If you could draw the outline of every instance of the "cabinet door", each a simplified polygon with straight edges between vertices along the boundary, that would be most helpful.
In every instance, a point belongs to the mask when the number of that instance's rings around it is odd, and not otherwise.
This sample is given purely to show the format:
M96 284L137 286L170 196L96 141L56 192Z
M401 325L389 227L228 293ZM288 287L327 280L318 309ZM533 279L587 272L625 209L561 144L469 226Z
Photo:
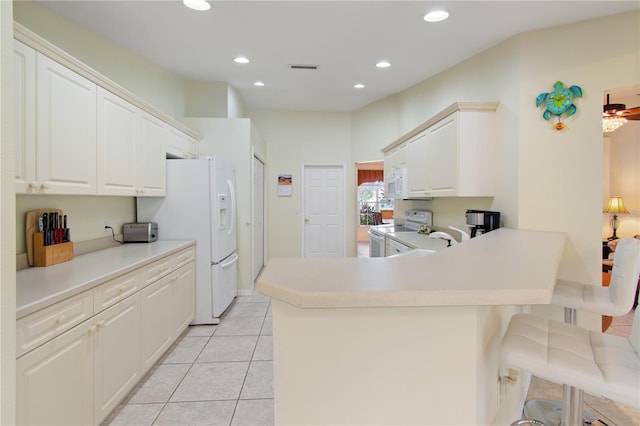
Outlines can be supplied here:
M137 139L137 128L139 112L138 108L119 97L101 88L98 88L97 125L97 170L98 194L113 195L136 195L136 180L138 153L136 149Z
M93 424L93 377L92 322L88 320L40 347L17 359L16 364L16 398L17 408L16 419L18 424L69 425Z
M186 139L185 154L185 158L197 158L198 156L199 142L195 139L187 136Z
M446 196L455 195L458 170L458 144L457 113L456 113L438 122L428 129L429 148L427 155L428 160L426 169L428 174L429 187L428 190L432 196Z
M19 42L14 40L14 118L15 140L15 173L16 193L30 193L36 191L38 187L36 180L35 161L36 150L35 129L36 104L35 93L35 61L36 55L35 50Z
M94 395L94 411L93 424L99 424L108 415L136 384L141 377L140 350L141 343L140 338L140 302L139 293L125 299L94 317L93 322L97 327L95 334Z
M408 142L408 173L409 197L421 197L430 196L429 192L429 177L427 163L429 157L428 140L425 133L421 133Z
M174 334L173 329L172 307L174 303L173 296L173 288L171 279L172 275L169 275L148 286L141 291L141 340L142 344L141 349L142 371L145 372L154 365L154 364L169 347L172 343Z
M195 264L192 262L182 267L172 274L172 278L174 295L174 337L176 338L182 333L195 317Z
M96 85L65 67L38 53L36 57L37 61L37 84L36 93L37 103L36 126L37 131L36 138L37 143L36 160L37 179L40 184L38 192L55 194L96 194Z
M175 158L184 158L187 146L187 142L186 135L177 129L170 127L169 129L166 150L167 156Z
M140 137L138 147L138 171L137 196L164 196L166 192L166 148L168 131L165 124L156 118L145 112L141 112L140 121Z

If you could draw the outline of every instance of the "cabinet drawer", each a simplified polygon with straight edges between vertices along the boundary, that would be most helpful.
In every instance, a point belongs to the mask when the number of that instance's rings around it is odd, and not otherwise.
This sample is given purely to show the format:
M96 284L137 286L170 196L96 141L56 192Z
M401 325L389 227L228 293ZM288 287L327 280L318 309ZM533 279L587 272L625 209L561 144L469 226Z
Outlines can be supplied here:
M16 329L16 357L20 357L31 350L50 340L80 323L89 318L93 315L93 290L89 290L22 318L17 320Z
M134 271L100 285L94 288L94 311L96 314L131 295L142 288L140 274L138 271Z
M142 268L143 286L145 286L154 282L171 272L173 266L172 264L174 260L174 256L167 256L148 265Z
M183 250L172 256L174 260L172 270L176 270L190 262L195 259L195 246L192 246L184 250Z

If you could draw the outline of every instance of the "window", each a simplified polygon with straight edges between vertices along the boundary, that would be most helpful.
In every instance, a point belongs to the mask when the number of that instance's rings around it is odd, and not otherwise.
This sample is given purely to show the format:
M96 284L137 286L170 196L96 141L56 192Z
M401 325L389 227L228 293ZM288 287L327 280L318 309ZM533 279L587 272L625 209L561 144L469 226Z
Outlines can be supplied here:
M384 183L379 181L377 182L365 182L358 186L358 203L360 219L360 226L366 226L381 224L381 214L382 210L393 210L393 201L384 198Z

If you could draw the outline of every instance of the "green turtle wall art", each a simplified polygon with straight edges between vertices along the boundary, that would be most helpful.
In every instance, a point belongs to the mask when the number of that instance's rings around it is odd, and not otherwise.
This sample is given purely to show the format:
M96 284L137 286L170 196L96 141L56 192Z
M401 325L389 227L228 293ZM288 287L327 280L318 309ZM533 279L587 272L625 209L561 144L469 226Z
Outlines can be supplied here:
M544 105L543 118L548 121L554 114L557 118L557 122L553 126L554 130L560 131L564 129L565 125L561 120L561 116L566 113L567 118L571 116L576 112L577 108L573 103L575 98L582 97L582 89L578 86L574 85L566 89L563 82L557 81L554 85L554 90L548 93L542 93L537 96L536 101L536 106Z

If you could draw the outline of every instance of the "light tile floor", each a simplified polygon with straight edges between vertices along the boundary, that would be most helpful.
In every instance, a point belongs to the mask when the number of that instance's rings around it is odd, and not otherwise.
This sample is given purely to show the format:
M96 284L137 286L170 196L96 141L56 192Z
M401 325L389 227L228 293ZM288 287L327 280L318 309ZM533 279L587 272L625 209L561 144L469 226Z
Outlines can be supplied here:
M237 425L268 426L274 425L272 377L273 344L270 299L257 293L247 297L239 297L218 326L191 326L114 412L107 418L106 425ZM609 400L585 394L585 409L602 419L610 426L623 426L640 425L640 411ZM561 399L561 386L534 377L526 398ZM629 336L632 318L631 314L614 319L607 333Z
M258 294L247 297L238 297L219 325L191 326L150 371L142 381L107 419L104 424L121 425L248 425L256 426L273 425L272 354L272 328L270 298Z

